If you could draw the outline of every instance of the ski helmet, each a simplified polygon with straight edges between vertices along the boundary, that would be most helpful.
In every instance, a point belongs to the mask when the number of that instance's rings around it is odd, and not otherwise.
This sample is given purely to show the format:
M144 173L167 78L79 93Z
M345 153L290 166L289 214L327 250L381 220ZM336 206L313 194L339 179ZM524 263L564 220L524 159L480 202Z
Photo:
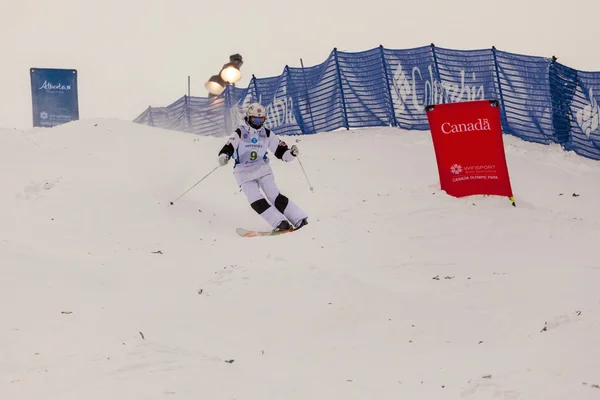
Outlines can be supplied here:
M266 109L259 103L251 103L247 109L245 119L247 123L251 126L256 129L260 129L264 123L266 119Z

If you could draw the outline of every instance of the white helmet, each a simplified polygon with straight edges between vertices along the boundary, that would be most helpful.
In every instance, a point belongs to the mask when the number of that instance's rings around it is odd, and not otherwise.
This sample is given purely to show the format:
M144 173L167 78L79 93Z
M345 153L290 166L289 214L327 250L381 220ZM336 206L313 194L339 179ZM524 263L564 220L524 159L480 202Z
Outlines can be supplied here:
M248 106L245 119L247 123L255 129L259 129L264 123L266 119L266 108L259 103L253 103Z

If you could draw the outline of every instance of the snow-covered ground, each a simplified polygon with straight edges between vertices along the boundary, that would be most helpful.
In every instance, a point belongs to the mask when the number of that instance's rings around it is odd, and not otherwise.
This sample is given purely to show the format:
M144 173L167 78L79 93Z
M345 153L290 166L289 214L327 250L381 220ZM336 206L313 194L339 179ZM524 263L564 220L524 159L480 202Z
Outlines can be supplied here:
M311 192L299 163L272 162L280 189L310 214L310 225L293 234L261 238L240 238L234 228L268 228L238 190L229 165L217 170L172 206L168 204L213 169L224 138L203 137L151 128L119 120L83 120L52 129L0 130L0 398L8 400L204 399L208 400L497 399L600 399L600 230L600 164L560 150L505 137L507 157L517 208L507 198L489 197L452 198L439 190L436 165L429 132L403 131L395 128L342 131L285 139L300 146L302 163L315 192Z

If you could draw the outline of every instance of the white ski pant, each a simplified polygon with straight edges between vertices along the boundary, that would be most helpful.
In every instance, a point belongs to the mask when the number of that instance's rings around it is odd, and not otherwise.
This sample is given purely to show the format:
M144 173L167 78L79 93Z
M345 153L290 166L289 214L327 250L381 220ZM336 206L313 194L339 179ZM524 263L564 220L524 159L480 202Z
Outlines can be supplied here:
M252 208L260 215L274 228L278 226L280 222L286 219L295 226L303 219L307 218L307 214L280 192L275 182L273 174L269 174L254 180L247 182L240 186L246 196ZM266 198L261 193L261 188Z

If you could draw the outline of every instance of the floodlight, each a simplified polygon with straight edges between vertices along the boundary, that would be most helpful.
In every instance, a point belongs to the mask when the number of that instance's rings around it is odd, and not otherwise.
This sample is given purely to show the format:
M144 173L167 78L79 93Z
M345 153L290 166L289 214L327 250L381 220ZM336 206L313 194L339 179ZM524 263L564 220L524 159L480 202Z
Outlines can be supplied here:
M242 56L239 54L235 54L230 56L230 62L224 65L220 73L221 78L226 82L233 84L237 82L241 79L241 73L240 68L243 63Z
M226 84L226 82L218 75L213 75L205 84L206 89L212 94L215 95L219 95L224 91Z

